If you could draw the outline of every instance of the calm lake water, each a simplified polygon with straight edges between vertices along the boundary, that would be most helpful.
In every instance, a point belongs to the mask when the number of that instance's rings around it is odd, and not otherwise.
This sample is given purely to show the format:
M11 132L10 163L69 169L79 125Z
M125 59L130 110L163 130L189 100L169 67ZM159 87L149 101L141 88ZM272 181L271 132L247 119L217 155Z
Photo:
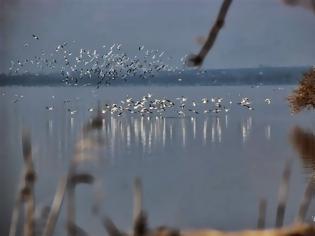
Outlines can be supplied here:
M103 204L99 206L100 216L110 216L122 229L130 229L132 220L132 184L135 176L141 177L144 190L144 206L148 213L150 225L155 226L163 224L176 227L187 228L209 227L230 230L256 227L259 199L266 198L268 202L267 215L267 226L274 226L277 201L278 188L284 166L288 159L292 159L292 174L285 223L291 223L296 215L308 180L314 169L314 159L301 157L294 148L291 140L293 128L298 127L306 131L314 131L314 113L306 112L291 116L286 98L294 88L290 86L230 87L221 86L165 87L126 86L95 89L90 87L0 87L0 129L1 133L0 148L1 165L0 170L4 196L1 201L2 209L1 219L3 230L8 229L14 196L16 191L23 161L21 147L21 133L24 127L31 131L34 163L38 174L38 181L36 186L37 202L42 207L50 204L58 181L67 171L76 140L82 137L81 131L83 126L93 115L99 103L118 103L128 95L137 99L149 93L158 98L167 97L176 102L176 97L187 96L187 104L205 97L222 97L230 109L228 113L193 114L188 112L186 117L177 117L175 112L164 117L131 115L115 116L107 115L104 119L104 127L98 134L104 141L102 146L93 153L93 160L80 165L80 169L89 170L97 179L95 186L80 185L77 190L77 223L93 235L102 235L104 231L99 216L94 216L91 211L96 193L103 192ZM248 97L252 102L254 110L249 110L236 104L243 97ZM64 232L65 215L62 211L57 231ZM315 206L313 203L306 218L310 221L315 214ZM266 98L272 99L270 105L265 102ZM51 112L45 107L54 107ZM72 115L67 109L77 112Z

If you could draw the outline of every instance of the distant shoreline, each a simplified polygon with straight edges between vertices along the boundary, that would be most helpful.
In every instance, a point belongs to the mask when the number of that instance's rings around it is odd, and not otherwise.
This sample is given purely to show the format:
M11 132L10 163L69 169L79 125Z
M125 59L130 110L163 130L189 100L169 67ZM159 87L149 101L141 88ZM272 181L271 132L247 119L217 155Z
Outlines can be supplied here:
M72 79L66 82L64 77L57 73L38 75L32 74L14 75L0 74L0 86L63 86L67 85L74 86L102 86L109 85L113 86L152 85L168 86L177 85L189 86L194 85L204 86L227 85L293 85L298 83L304 73L312 67L310 66L305 66L301 67L264 67L252 68L230 69L193 70L179 71L172 72L164 71L154 74L154 76L149 78L139 78L137 75L123 79L117 78L113 80L110 78L106 78L101 82L97 76L87 77L82 78L75 81Z

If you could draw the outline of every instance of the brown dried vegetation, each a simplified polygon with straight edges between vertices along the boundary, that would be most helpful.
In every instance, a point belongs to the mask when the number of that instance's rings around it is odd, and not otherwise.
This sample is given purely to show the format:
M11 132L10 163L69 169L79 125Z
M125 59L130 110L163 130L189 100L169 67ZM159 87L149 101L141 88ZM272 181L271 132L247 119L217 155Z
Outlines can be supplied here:
M315 67L313 67L309 72L305 73L301 81L300 81L298 86L288 98L289 103L292 111L293 113L297 113L305 109L309 110L315 108Z

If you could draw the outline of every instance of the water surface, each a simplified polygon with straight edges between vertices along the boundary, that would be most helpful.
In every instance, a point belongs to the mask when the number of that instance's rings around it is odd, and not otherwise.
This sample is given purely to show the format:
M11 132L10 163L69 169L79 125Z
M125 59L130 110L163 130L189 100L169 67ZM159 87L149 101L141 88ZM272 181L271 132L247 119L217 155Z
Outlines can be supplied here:
M295 126L305 131L314 130L313 114L309 112L291 116L286 99L294 87L288 86L263 86L257 87L241 86L237 87L215 86L160 87L134 86L99 88L87 87L0 87L0 125L1 137L0 148L2 181L5 187L5 201L1 201L5 213L2 222L8 222L11 214L13 195L16 191L22 161L21 146L21 132L24 127L31 130L34 163L38 174L38 182L36 186L37 202L42 206L50 204L57 182L61 176L65 174L73 153L75 141L82 137L81 129L95 113L98 104L118 103L127 96L138 98L149 93L157 97L166 97L176 101L177 97L186 96L189 101L218 96L223 97L224 101L233 101L228 113L190 114L181 118L177 117L175 112L163 117L151 115L142 117L138 115L118 116L105 115L104 128L98 132L105 144L95 152L93 161L84 164L79 168L91 171L97 178L97 184L93 186L79 186L77 193L77 223L93 234L102 234L103 230L100 218L92 215L91 209L95 193L101 187L105 201L99 209L101 216L110 216L122 228L127 229L131 227L132 207L132 183L135 176L140 176L143 182L144 192L144 205L149 215L149 223L154 226L162 224L184 228L210 227L230 230L256 227L259 198L268 199L267 220L268 227L274 225L277 200L277 191L286 159L292 159L292 174L285 223L292 222L298 210L298 206L302 198L305 186L313 169L312 159L303 159L293 147L290 137ZM236 104L245 96L251 99L255 110L249 110ZM65 217L62 213L57 230L62 233ZM309 221L315 213L315 207L311 206L308 216ZM68 109L75 110L77 114L71 115ZM265 98L271 98L270 105L265 102ZM46 110L47 106L54 106L52 111Z

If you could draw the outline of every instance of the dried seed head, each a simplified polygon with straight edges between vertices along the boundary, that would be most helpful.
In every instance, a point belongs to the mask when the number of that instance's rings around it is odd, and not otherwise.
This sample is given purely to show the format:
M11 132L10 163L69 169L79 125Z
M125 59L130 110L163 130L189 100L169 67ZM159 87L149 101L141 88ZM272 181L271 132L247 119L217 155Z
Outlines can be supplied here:
M94 181L94 177L91 175L87 173L82 173L78 174L75 174L71 176L71 183L74 184L92 184Z
M136 219L134 225L134 236L142 236L146 235L147 231L148 231L147 222L147 217L145 212L141 211L137 218Z
M36 179L36 175L35 171L29 169L25 174L25 181L28 183L34 183Z

